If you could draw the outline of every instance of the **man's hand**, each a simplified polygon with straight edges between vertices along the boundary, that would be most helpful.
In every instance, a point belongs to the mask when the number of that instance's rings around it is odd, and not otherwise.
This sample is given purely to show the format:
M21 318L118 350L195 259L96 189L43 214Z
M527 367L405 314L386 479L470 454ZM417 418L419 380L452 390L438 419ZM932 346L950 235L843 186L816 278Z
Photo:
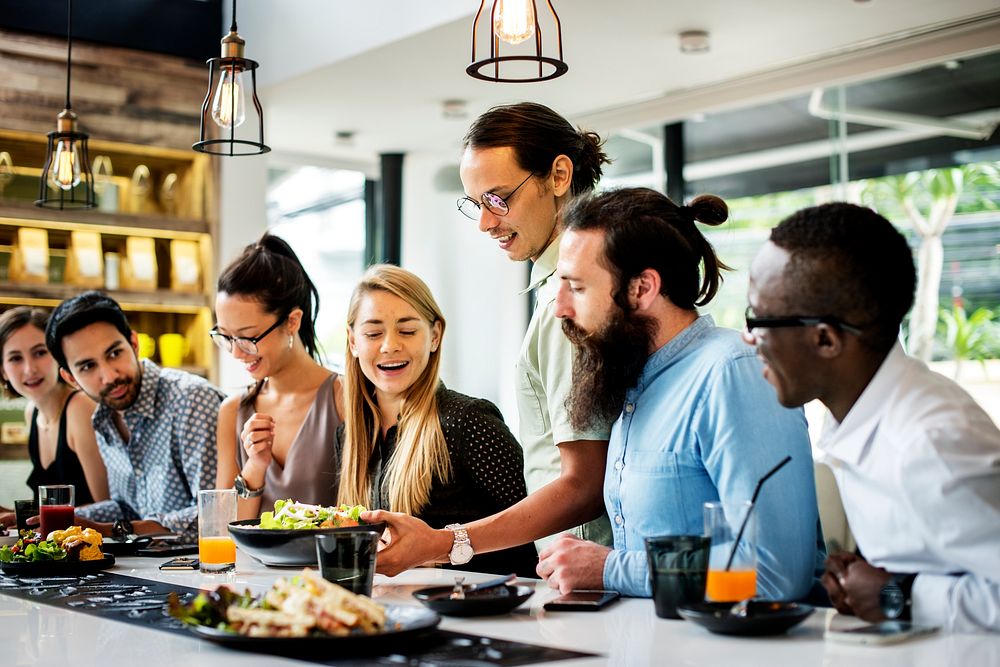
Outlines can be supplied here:
M887 620L881 608L879 594L882 587L889 582L891 575L885 569L873 567L863 559L851 554L838 554L828 558L826 564L827 568L822 580L830 595L835 607L842 613L852 614L868 622L877 622Z
M386 523L388 532L388 544L378 552L376 563L377 572L390 576L394 576L414 566L446 559L454 540L452 531L445 529L435 530L421 520L409 515L381 510L362 512L361 517L366 523Z
M566 533L558 538L540 553L536 571L539 576L547 581L550 587L559 590L562 595L576 589L602 589L604 585L603 580L604 565L611 548L584 540Z

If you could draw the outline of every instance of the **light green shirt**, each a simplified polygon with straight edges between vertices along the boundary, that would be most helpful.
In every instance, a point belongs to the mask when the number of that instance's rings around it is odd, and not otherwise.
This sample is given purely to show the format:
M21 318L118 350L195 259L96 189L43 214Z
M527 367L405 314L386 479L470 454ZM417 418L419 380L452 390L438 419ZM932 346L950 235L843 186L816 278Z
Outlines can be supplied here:
M535 290L536 306L523 341L517 365L517 398L520 441L524 451L525 477L529 495L560 476L559 443L584 440L608 441L610 433L610 423L605 430L577 431L572 428L565 405L572 381L573 346L563 333L560 320L555 316L555 300L560 283L554 275L558 258L559 238L556 237L532 266L529 287L524 291ZM579 537L610 546L613 541L608 517L603 517L572 530ZM541 550L553 537L536 541L536 546Z

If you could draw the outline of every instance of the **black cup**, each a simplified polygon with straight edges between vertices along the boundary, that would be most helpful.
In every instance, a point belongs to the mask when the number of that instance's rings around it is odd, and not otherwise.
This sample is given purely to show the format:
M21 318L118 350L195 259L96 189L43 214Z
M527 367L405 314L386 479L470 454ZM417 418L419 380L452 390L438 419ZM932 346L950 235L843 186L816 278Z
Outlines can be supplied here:
M704 601L710 545L710 538L703 536L687 535L646 538L645 540L656 613L659 618L678 619L677 607Z
M326 580L339 585L356 594L371 596L372 586L375 568L377 549L381 535L375 531L347 531L339 533L315 535L318 564L321 574Z
M15 508L16 524L18 531L25 530L32 528L37 530L38 526L31 527L27 523L28 519L38 515L38 506L36 498L29 500L15 500L14 504Z

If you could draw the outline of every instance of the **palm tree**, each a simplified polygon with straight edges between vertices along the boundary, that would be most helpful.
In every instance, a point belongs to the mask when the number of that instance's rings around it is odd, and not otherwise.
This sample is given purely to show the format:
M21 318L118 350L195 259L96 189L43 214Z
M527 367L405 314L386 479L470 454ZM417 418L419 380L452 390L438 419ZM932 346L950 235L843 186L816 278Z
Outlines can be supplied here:
M960 167L928 170L869 180L861 192L862 201L880 211L884 204L891 204L902 208L920 240L917 256L917 285L914 305L911 313L907 341L910 354L927 362L931 357L939 314L939 294L943 263L942 235L952 219L964 189L973 185L997 184L1000 180L1000 171L995 163L979 163ZM984 206L995 207L994 203L987 200Z

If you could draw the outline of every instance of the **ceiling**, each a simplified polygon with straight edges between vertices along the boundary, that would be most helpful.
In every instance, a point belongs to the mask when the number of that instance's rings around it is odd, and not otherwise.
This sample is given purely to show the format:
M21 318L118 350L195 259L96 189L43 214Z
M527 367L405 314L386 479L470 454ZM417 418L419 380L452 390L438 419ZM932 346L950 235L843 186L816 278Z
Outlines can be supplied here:
M247 41L247 56L259 59L268 141L276 152L374 164L382 152L459 152L461 137L472 118L494 104L530 100L547 104L581 125L607 135L626 128L648 128L709 112L709 118L724 119L726 110L758 104L757 115L772 127L761 134L738 137L739 129L720 122L691 127L690 136L699 158L722 155L735 140L743 151L771 142L766 132L800 133L804 140L816 131L802 122L802 97L811 86L855 81L922 69L944 58L969 57L996 50L1000 44L1000 12L994 0L829 0L805 4L800 0L704 0L697 2L566 0L554 2L562 23L567 75L547 83L499 84L477 81L466 75L475 0L450 0L434 3L388 0L357 5L319 0L256 1L240 4L240 32ZM922 102L934 98L934 77L926 77L918 96L924 113L952 114L966 110L960 99L939 95L934 110ZM709 31L712 49L707 54L680 54L677 33L691 28ZM442 103L452 98L467 101L467 117L443 118ZM913 102L886 86L871 89L875 102L892 95L903 106ZM353 133L351 141L336 140L336 132ZM965 98L976 101L977 90L961 90ZM986 74L996 84L996 69Z

